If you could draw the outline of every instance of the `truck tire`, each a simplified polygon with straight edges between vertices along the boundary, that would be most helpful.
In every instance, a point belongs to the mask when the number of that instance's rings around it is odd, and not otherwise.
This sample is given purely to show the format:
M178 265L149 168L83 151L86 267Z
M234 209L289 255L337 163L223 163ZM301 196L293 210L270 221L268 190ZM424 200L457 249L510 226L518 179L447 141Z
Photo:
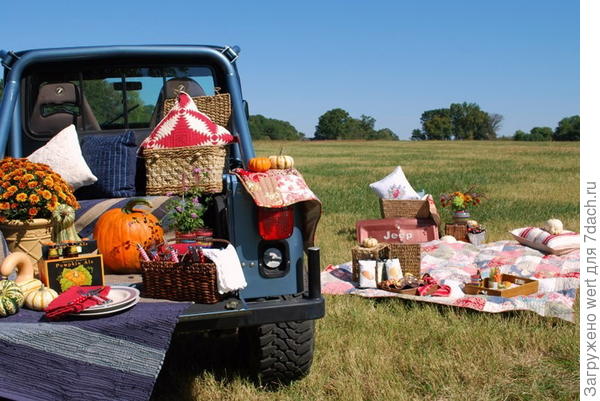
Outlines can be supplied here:
M293 321L268 324L240 329L240 339L247 366L253 379L257 380L259 384L269 386L285 385L295 380L301 379L308 374L312 363L314 346L315 326L313 319L305 321Z

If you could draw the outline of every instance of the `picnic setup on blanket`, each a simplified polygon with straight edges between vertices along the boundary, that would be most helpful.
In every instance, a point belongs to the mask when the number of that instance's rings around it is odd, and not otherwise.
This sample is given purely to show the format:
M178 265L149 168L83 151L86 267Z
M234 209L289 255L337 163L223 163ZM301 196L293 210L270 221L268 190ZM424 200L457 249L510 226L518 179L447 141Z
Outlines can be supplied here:
M73 125L68 126L26 159L5 158L0 163L0 363L4 367L0 376L0 396L18 400L147 400L151 394L180 315L193 304L214 304L244 289L247 283L237 252L218 226L208 227L205 214L218 200L216 195L223 191L223 175L228 171L228 146L237 140L226 128L231 110L226 107L229 95L216 95L207 106L203 97L193 98L181 90L176 98L165 100L164 117L137 149L130 134L110 139L114 142L87 154L79 142ZM291 156L279 155L268 158L251 158L248 170L238 168L233 171L258 207L284 217L293 213L292 204L303 208L302 232L306 246L312 245L317 223L321 214L321 204L294 166ZM143 162L146 174L146 195L132 198L136 191L104 175L118 168L121 174L129 167L136 168L136 153ZM120 151L126 152L118 167L98 158L114 157ZM107 195L101 199L88 198L75 189ZM40 369L35 386L29 385L31 369ZM209 108L206 114L198 110L197 103ZM114 147L110 156L100 149Z
M322 293L335 295L350 294L368 298L396 297L414 301L445 305L485 312L500 312L528 310L543 316L554 317L574 321L573 309L579 286L579 234L565 229L559 219L549 219L543 227L523 227L512 230L510 234L514 240L507 240L485 243L486 227L471 218L469 208L478 205L487 198L473 189L440 195L441 206L452 209L452 222L445 223L445 235L440 238L441 222L433 197L424 193L419 194L412 188L399 165L391 174L370 186L379 197L382 219L357 221L356 234L359 244L351 249L351 261L338 265L329 265L321 274Z

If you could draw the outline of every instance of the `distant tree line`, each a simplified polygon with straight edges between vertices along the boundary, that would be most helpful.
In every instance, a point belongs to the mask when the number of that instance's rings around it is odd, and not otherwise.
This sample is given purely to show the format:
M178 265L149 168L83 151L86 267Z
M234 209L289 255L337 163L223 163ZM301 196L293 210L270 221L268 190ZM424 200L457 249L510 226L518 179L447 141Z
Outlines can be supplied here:
M535 127L531 129L529 133L527 133L521 130L517 130L513 136L513 140L520 141L580 141L580 119L579 115L569 117L566 117L559 121L558 126L553 130L549 127Z
M398 136L389 128L385 128L377 130L375 128L375 118L365 115L361 115L360 119L352 118L348 112L340 108L335 108L324 113L319 119L315 130L314 139L319 140L359 139L368 140L398 140Z
M289 122L265 117L262 115L251 115L249 118L249 126L252 138L257 139L286 140L300 140L305 138L305 134L300 132Z
M413 130L411 134L411 140L488 140L496 138L498 129L500 128L503 116L499 114L485 112L475 103L453 103L447 108L429 110L422 113L420 120L422 128Z

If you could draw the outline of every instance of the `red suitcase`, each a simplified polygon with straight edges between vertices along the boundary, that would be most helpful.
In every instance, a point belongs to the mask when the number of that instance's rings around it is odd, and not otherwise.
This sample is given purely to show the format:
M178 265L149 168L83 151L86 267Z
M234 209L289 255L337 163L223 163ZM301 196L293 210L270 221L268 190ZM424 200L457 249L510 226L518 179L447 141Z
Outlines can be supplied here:
M361 243L363 239L370 237L376 239L381 242L392 243L415 244L426 242L439 239L438 227L432 218L388 218L384 219L360 220L356 224L358 242Z

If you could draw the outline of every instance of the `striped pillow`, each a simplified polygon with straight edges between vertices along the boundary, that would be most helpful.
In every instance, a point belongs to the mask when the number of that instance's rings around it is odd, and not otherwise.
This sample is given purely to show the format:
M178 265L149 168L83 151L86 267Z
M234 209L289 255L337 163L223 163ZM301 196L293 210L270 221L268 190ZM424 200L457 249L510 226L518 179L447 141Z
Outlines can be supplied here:
M522 244L539 250L548 253L560 255L579 249L580 237L578 233L568 231L564 231L560 234L554 235L540 228L534 227L525 227L517 229L511 231L511 233L516 240Z
M91 135L83 137L81 143L82 154L86 162L98 181L92 185L84 187L77 191L76 196L81 199L93 199L106 198L129 197L136 195L135 179L136 173L136 158L137 146L135 140L135 135L132 130L119 135Z

